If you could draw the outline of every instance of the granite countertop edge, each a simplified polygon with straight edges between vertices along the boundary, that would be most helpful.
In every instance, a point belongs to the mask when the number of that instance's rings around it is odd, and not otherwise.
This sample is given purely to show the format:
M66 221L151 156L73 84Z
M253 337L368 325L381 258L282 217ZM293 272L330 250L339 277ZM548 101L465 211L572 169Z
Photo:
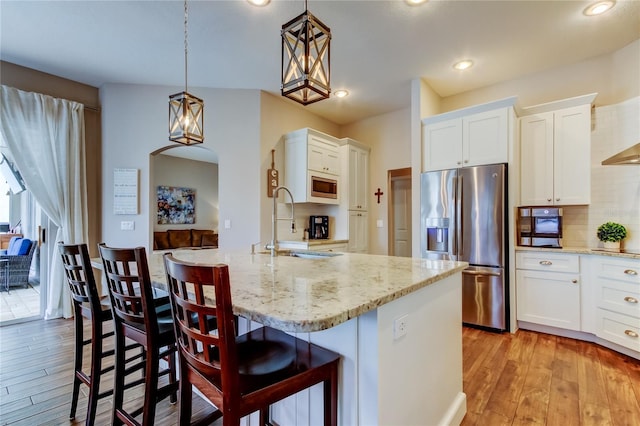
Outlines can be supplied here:
M566 247L560 248L540 247L516 246L515 251L529 251L548 252L557 253L574 254L593 255L633 259L640 259L640 253L633 253L614 251L608 251L601 248L577 247Z

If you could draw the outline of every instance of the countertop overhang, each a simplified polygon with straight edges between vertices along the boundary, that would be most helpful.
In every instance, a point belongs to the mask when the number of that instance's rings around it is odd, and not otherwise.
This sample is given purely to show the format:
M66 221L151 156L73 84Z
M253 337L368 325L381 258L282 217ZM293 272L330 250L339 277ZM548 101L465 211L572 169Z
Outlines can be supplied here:
M460 272L468 266L467 262L437 261L423 259L350 253L319 259L306 259L289 256L272 257L268 254L259 253L253 254L237 251L225 251L217 249L177 250L172 253L177 259L202 264L227 264L229 268L234 313L255 321L284 331L297 332L309 332L328 329L443 279ZM162 252L152 252L149 257L149 266L152 281L157 285L166 286ZM92 259L92 266L102 270L100 259Z

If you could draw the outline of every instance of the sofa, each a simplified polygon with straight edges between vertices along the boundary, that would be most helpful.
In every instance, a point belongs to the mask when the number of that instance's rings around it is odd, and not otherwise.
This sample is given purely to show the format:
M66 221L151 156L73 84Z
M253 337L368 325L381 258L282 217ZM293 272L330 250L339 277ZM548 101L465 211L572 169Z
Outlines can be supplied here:
M154 239L153 250L165 250L183 248L218 248L218 234L213 230L185 229L170 230L154 232Z

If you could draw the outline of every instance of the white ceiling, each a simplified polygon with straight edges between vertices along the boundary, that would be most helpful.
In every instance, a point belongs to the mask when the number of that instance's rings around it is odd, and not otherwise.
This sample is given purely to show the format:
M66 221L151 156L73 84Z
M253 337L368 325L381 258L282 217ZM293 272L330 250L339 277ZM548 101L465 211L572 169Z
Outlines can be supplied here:
M483 1L432 0L420 6L409 6L403 0L380 1L309 0L309 10L332 29L331 61L333 90L346 87L352 94L344 99L331 98L305 108L338 124L345 124L367 117L410 106L410 81L422 76L438 94L444 97L615 51L640 37L640 0L618 0L616 7L600 17L586 17L581 13L590 1ZM183 1L0 1L0 59L98 87L106 83L124 83L184 86ZM267 7L257 8L243 0L193 1L189 1L189 88L204 87L260 89L279 95L280 73L280 31L282 24L304 11L304 1L273 1ZM452 70L451 63L463 58L472 58L476 65L466 72Z

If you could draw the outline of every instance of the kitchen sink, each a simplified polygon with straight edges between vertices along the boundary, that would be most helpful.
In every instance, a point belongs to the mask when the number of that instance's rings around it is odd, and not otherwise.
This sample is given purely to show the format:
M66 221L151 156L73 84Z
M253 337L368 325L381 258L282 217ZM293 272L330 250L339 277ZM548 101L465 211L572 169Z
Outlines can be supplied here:
M333 257L342 255L342 253L329 252L305 251L291 251L289 255L296 257L308 259L321 259Z

